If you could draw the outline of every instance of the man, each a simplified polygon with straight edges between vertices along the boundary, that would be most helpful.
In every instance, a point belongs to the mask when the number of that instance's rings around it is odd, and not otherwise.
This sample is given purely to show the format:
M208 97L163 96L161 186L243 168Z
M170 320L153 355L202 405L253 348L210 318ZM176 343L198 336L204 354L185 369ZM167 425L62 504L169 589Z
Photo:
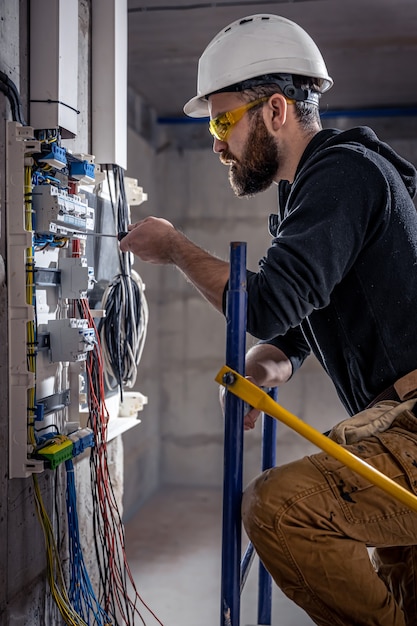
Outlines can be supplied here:
M366 127L348 131L322 130L318 110L319 96L333 85L319 50L309 36L298 25L275 15L253 15L230 24L211 40L199 61L198 94L185 105L185 113L195 117L210 115L215 152L229 168L230 183L238 196L255 194L278 183L279 212L269 220L273 239L257 273L247 271L248 331L261 340L247 355L246 372L258 385L275 386L287 381L312 351L331 378L351 420L333 428L332 437L408 489L417 491L417 419L412 411L416 394L417 338L415 327L417 304L417 215L412 200L416 190L416 170ZM323 452L263 473L246 489L243 499L243 522L262 561L282 590L322 626L414 626L417 622L417 514L372 485ZM120 247L147 262L175 264L214 307L223 312L229 265L196 246L166 220L150 217L132 226ZM257 416L253 409L245 418L245 429L252 428ZM371 565L367 549L376 546Z

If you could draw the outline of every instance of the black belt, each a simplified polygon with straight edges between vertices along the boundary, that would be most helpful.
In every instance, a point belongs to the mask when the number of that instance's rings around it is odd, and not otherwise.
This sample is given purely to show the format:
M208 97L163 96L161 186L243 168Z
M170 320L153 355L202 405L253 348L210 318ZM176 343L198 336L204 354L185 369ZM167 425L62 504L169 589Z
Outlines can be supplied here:
M383 391L370 402L366 408L370 408L379 402L390 400L400 402L401 400L396 390L393 385Z

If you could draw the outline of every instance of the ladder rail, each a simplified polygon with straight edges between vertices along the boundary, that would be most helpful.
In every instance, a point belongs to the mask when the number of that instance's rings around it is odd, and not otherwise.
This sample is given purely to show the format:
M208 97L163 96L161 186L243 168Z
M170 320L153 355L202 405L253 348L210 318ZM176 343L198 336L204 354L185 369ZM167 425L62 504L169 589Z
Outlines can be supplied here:
M243 463L243 426L244 406L243 401L233 394L227 393L225 399L223 502L221 590L221 611L220 622L221 626L240 626L240 599L251 566L255 556L253 545L249 542L242 559L241 554L242 526L241 519L241 506ZM230 247L230 276L226 307L226 363L240 374L245 375L246 333L246 310L247 304L246 281L246 242L231 242ZM258 585L258 625L271 625L272 585L270 575L259 562ZM276 464L276 421L264 414L262 428L262 470L272 467ZM277 400L277 389L273 388L268 392L273 399Z
M222 548L221 591L221 626L240 626L240 568L241 546L241 516L240 512L242 487L243 445L243 402L233 394L225 393L223 501ZM246 243L233 241L230 245L230 275L226 306L226 363L235 364L236 371L244 375L245 365L246 339Z

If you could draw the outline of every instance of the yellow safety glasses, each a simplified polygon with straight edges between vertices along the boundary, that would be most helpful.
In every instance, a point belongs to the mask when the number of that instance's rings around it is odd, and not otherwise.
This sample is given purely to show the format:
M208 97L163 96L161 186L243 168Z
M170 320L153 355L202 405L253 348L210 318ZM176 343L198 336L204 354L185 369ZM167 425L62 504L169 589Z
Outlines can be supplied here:
M209 130L212 135L213 136L220 141L226 141L234 125L239 121L240 121L246 112L259 104L268 100L270 96L265 96L230 111L223 113L209 121Z

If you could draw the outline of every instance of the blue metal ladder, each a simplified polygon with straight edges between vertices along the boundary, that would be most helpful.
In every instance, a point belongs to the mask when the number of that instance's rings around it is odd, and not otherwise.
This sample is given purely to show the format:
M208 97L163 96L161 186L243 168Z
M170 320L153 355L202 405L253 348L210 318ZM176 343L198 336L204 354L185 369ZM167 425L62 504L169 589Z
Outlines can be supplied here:
M241 521L241 506L243 463L243 401L232 393L226 393L225 400L224 467L223 494L222 557L221 584L221 611L220 622L221 626L240 626L240 598L255 553L251 542L247 547L242 559L241 554L242 526ZM247 304L246 281L246 242L231 242L230 247L230 275L226 311L226 364L244 376L246 345L246 310ZM260 562L258 580L258 625L271 625L271 580L268 573ZM276 434L277 422L268 416L263 416L262 447L262 470L275 466ZM270 395L277 400L277 389L270 389Z

